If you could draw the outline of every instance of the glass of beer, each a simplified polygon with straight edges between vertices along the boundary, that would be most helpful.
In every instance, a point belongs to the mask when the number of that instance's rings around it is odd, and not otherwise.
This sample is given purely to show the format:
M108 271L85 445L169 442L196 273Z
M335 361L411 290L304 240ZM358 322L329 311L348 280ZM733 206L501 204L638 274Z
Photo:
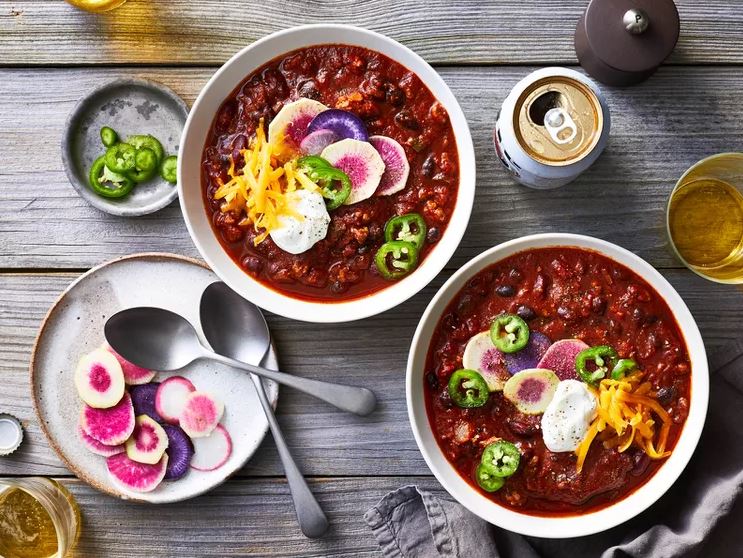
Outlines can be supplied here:
M79 536L81 521L79 509L73 497L62 485L51 479L36 477L22 478L0 479L0 555L4 558L63 558L69 555Z
M90 12L105 12L117 8L126 2L126 0L67 0L67 2L74 6Z
M679 258L687 267L704 278L721 283L743 283L743 153L722 153L701 160L684 173L677 183L668 202L667 213L667 230L671 245Z

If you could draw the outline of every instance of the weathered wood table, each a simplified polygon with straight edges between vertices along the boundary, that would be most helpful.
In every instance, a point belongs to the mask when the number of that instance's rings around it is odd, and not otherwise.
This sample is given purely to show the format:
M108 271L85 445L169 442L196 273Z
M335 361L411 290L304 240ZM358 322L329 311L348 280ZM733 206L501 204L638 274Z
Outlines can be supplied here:
M307 556L379 556L378 550L361 514L389 490L411 482L440 493L413 440L405 409L404 378L408 347L419 316L437 288L459 266L486 248L521 235L551 230L592 234L628 248L655 265L682 294L699 324L710 352L740 332L743 298L739 289L706 282L680 266L667 245L664 229L664 206L677 177L696 160L716 152L743 150L743 7L739 0L676 0L682 20L681 39L668 64L646 83L630 89L605 88L614 121L607 151L576 183L554 191L534 191L513 183L495 160L491 137L497 110L510 87L538 65L576 65L571 36L587 0L429 0L311 1L289 0L133 0L110 15L85 15L59 0L0 0L0 409L22 418L28 436L20 452L0 461L0 476L43 475L61 477L77 498L85 516L84 533L75 556L98 557ZM342 327L299 323L269 316L284 368L308 377L339 379L374 389L382 402L378 411L366 419L348 415L285 388L277 411L291 448L333 524L326 538L314 542L299 532L277 454L270 436L240 475L206 496L179 505L137 506L102 495L73 478L44 440L32 409L28 375L29 353L42 316L65 286L87 268L117 256L144 251L165 251L196 256L176 203L153 215L135 219L116 218L96 211L77 196L65 177L59 152L60 139L68 112L86 91L119 76L143 76L168 84L190 104L217 67L242 46L273 30L310 22L349 22L380 31L408 45L437 67L460 101L470 124L477 154L477 198L468 231L457 253L439 278L410 301L379 316ZM731 552L743 542L721 541Z

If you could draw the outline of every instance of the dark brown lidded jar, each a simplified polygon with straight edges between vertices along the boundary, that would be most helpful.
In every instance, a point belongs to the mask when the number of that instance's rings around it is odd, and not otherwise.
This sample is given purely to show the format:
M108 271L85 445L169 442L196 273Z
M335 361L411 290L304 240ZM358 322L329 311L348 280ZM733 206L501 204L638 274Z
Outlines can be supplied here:
M584 70L600 82L615 86L626 86L635 84L647 79L668 56L675 46L679 36L680 24L677 8L672 0L592 0L578 24L574 40L577 57Z

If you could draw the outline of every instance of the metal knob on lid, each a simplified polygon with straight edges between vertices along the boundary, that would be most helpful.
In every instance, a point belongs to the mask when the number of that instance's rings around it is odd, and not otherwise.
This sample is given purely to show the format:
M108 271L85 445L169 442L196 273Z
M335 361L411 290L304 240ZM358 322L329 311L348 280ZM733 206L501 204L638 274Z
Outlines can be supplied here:
M676 45L680 29L679 15L673 0L592 0L578 24L575 34L575 48L579 61L585 70L594 78L609 85L624 86L635 84L647 79L668 56Z

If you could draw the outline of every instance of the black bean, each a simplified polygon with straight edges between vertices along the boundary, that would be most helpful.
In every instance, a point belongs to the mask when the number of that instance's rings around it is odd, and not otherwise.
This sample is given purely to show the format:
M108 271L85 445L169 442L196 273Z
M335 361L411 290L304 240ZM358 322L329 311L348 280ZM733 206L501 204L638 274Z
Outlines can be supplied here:
M438 390L439 386L439 381L437 376L433 372L429 372L426 376L426 380L428 385L431 390Z
M516 291L514 287L510 285L500 285L495 288L495 293L502 297L511 297L515 295Z
M433 174L435 170L436 166L435 157L433 153L429 153L429 154L424 161L421 168L421 171L423 175L430 178Z
M394 119L397 125L403 128L410 130L417 131L421 129L421 124L409 110L403 109L395 115Z
M670 387L662 387L657 391L656 398L661 405L666 405L670 404L672 400L676 399L677 391L674 385Z
M644 310L641 308L637 307L633 309L632 316L633 320L637 323L644 323L644 322L646 318L646 314Z
M437 227L433 227L428 229L426 236L426 239L429 244L433 244L439 241L440 236L440 232Z
M591 303L593 312L599 315L603 315L607 307L607 302L605 298L600 296L594 297Z
M395 85L391 83L387 83L385 86L386 92L386 102L395 107L400 107L404 102L405 98L403 92Z
M297 93L299 97L309 98L315 100L320 100L321 95L314 81L310 79L303 82L297 86Z
M519 282L523 279L523 275L518 269L514 268L512 268L509 273L509 277L515 282Z
M263 264L260 258L253 256L245 256L242 261L243 266L248 270L256 274L260 272L263 266Z
M537 317L536 312L530 307L526 305L519 305L515 313L524 320L529 321Z
M349 285L346 283L340 281L336 281L331 284L330 289L332 292L338 294L343 293L348 289Z

